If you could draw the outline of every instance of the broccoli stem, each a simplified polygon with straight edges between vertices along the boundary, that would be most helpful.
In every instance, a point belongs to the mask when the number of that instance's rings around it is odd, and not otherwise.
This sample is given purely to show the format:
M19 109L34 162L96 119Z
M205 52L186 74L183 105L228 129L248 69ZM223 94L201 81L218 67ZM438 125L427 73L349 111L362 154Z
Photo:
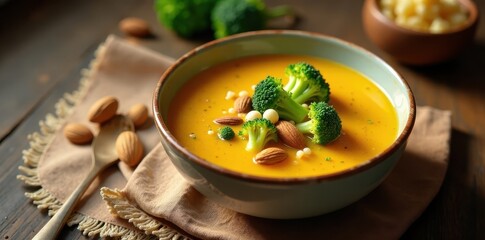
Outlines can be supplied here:
M246 151L250 151L254 149L255 149L256 143L256 139L257 137L254 133L253 135L253 131L248 131L248 142L245 149Z
M311 131L313 124L311 120L305 122L299 123L295 125L298 130L304 134L310 134L311 132Z
M289 80L288 83L284 86L284 90L290 93L293 87L295 86L296 82L297 82L295 77L293 76L289 76Z
M248 143L246 146L246 151L258 151L264 147L266 138L267 131L264 129L261 128L256 131L248 131Z
M308 87L308 83L307 85L306 81L297 81L296 85L290 90L291 94L292 94L292 98L295 99L293 96L298 96L302 94Z
M300 104L296 102L290 98L285 98L281 104L281 106L285 106L287 107L283 108L276 109L280 116L280 117L288 120L292 120L298 123L302 122L306 117L308 113L308 110L300 105Z
M289 6L283 5L279 6L278 6L271 8L269 8L265 9L265 15L267 19L279 18L280 17L286 16L290 16L294 14L292 9Z
M260 134L257 136L256 143L256 149L258 149L258 150L263 148L265 144L266 134L266 130L265 130L262 128L260 128L258 132Z
M310 90L306 91L298 95L296 95L296 96L293 100L298 103L302 103L306 101L308 98L312 97L315 93L315 91L311 91Z

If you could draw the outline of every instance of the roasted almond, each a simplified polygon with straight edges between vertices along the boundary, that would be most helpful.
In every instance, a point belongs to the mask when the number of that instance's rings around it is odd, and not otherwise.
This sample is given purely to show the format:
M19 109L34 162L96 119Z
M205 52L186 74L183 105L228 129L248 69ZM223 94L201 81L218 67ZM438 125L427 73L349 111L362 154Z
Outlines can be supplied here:
M291 123L287 121L279 121L276 125L278 138L284 143L289 146L296 149L302 149L306 147L305 141L305 137L296 127L296 126Z
M91 107L88 112L88 118L91 122L102 123L112 118L116 113L119 105L118 101L115 97L111 96L106 96L96 101Z
M138 37L140 38L149 36L151 33L149 26L149 25L145 20L138 18L133 17L129 17L120 21L119 25L119 29L125 34L131 36Z
M259 152L254 158L254 162L258 164L262 164L266 165L275 164L283 161L288 158L288 153L284 150L280 148L274 147L269 147Z
M223 125L239 125L243 123L244 122L242 118L236 117L222 117L214 120L215 123Z
M133 167L139 163L143 156L144 151L143 150L143 146L139 138L135 132L129 131L125 131L120 134L117 139L115 143L115 148L118 156L120 160L124 162L128 165Z
M245 95L238 97L234 102L234 110L239 113L247 113L252 110L252 101L251 97Z
M68 123L64 128L63 132L65 136L71 143L78 144L86 144L91 142L93 138L93 134L90 129L86 126L82 124L78 123Z
M148 108L143 104L134 104L129 110L127 114L128 117L132 120L135 127L139 127L141 126L147 121L148 117Z

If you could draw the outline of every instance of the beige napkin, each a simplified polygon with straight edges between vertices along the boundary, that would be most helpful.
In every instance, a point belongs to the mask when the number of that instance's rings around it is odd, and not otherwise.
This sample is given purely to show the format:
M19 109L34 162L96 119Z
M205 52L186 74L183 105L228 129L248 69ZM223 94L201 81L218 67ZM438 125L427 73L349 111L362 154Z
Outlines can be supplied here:
M147 155L135 170L121 164L114 166L100 176L85 195L71 222L86 234L117 237L128 239L154 237L165 239L188 236L192 238L211 239L295 239L306 238L353 239L397 239L423 211L438 191L446 171L450 132L450 112L420 106L417 113L417 120L404 155L394 170L381 186L359 202L339 211L318 217L298 220L269 220L243 215L221 207L209 201L186 183L171 164L158 141L158 135L153 125L136 131L142 139ZM93 131L97 130L95 125L88 122L86 118L87 109L98 98L108 95L117 96L120 101L120 113L125 112L134 103L143 103L149 106L155 84L161 74L171 63L171 59L110 36L98 53L91 70L87 71L79 90L64 97L57 105L55 115L49 115L41 123L41 131L30 136L31 148L24 152L25 166L20 167L23 174L19 178L28 184L41 187L38 191L26 194L40 207L55 211L74 189L88 170L90 159L90 146L71 145L62 135L62 127L69 122L81 122L89 125ZM101 193L107 205L102 200L97 190L103 186ZM128 177L128 183L123 176Z
M91 161L91 149L90 145L81 146L72 144L63 136L63 127L69 122L79 122L87 125L96 134L99 126L88 121L87 114L89 107L100 98L108 95L115 96L119 101L119 113L126 113L131 106L140 102L150 108L154 87L163 72L174 60L164 56L121 40L111 35L98 49L89 69L83 71L83 77L79 89L70 94L66 94L56 105L56 113L47 115L45 120L40 123L40 132L33 133L29 137L31 148L24 151L25 164L19 168L23 174L17 177L29 185L42 187L35 192L25 194L40 208L46 208L50 210L49 215L53 214L68 197L87 174ZM110 214L99 193L99 188L103 186L114 187L122 187L126 185L126 180L118 169L130 169L124 164L115 165L104 172L95 180L78 205L77 213L70 219L69 224L78 224L78 228L85 234L91 236L97 235L114 237L123 236L128 239L135 237L146 237L141 231L137 231L131 224ZM149 152L160 140L151 119L148 125L137 131L144 145L145 152Z
M172 165L160 144L150 153L136 169L123 190L101 189L105 199L115 213L126 219L134 220L133 215L150 214L151 219L144 216L145 222L134 224L141 229L146 229L144 225L162 225L162 219L167 220L195 237L203 239L319 239L323 237L330 239L397 239L423 211L438 191L445 175L449 148L450 126L450 113L426 107L419 107L417 114L417 120L404 155L388 178L373 192L353 205L333 213L313 218L293 220L270 220L248 216L223 208L208 200L185 182ZM147 230L147 233L162 237L155 229Z

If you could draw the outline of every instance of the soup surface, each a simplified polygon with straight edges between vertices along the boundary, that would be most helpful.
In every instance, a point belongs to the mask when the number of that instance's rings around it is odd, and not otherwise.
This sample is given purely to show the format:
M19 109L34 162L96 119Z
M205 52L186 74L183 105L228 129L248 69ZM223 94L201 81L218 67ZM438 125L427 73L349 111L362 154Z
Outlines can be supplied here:
M386 95L373 83L361 74L345 66L329 60L306 56L284 55L262 55L236 59L210 68L200 73L188 81L177 94L170 106L168 125L171 132L180 143L191 152L208 161L228 169L247 174L270 177L306 177L333 173L347 169L363 163L379 154L393 142L397 136L398 121L396 112ZM260 165L253 162L254 153L245 151L246 140L236 137L229 141L220 140L217 135L217 131L221 126L212 122L214 119L224 116L237 116L237 113L227 113L234 103L234 99L226 100L226 92L231 91L237 93L244 90L253 95L252 87L269 75L282 78L284 85L288 80L284 70L288 65L303 61L309 63L319 70L330 86L331 94L329 103L335 107L342 121L342 135L336 140L324 146L315 144L308 138L307 145L313 153L300 159L295 156L297 150L279 143L271 142L265 146L280 146L288 152L289 158L282 162L274 165ZM237 134L241 126L232 127ZM211 129L215 134L207 134Z

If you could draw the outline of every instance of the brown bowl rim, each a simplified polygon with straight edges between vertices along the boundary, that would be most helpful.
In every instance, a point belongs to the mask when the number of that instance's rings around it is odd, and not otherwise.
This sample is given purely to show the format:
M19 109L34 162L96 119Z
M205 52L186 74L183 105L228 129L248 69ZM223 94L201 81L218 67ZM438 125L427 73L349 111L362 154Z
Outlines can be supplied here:
M315 183L337 179L356 174L366 170L384 161L403 145L405 145L414 125L416 112L415 100L411 89L403 77L393 68L378 56L359 46L341 39L319 33L297 30L261 30L257 31L242 33L211 41L193 49L178 59L163 73L156 86L153 97L152 108L156 126L164 139L181 154L187 159L206 169L228 177L250 182L272 184L300 184ZM206 50L216 45L243 38L249 38L257 36L279 35L284 35L311 37L316 37L322 39L328 39L339 42L357 50L373 58L395 73L406 88L410 102L410 111L404 129L394 142L380 154L352 168L329 174L313 176L281 178L250 175L221 167L195 155L179 144L175 138L170 132L164 120L162 120L159 103L160 90L165 81L177 67L202 50Z
M401 32L408 34L421 36L425 36L436 37L456 34L464 31L472 27L478 23L479 16L479 12L477 7L475 3L471 0L458 0L460 4L468 10L469 16L466 23L459 27L442 33L435 33L420 31L415 30L404 27L398 25L392 20L385 16L380 9L377 2L381 0L366 0L370 3L364 5L370 7L370 9L367 9L376 19L389 27Z

